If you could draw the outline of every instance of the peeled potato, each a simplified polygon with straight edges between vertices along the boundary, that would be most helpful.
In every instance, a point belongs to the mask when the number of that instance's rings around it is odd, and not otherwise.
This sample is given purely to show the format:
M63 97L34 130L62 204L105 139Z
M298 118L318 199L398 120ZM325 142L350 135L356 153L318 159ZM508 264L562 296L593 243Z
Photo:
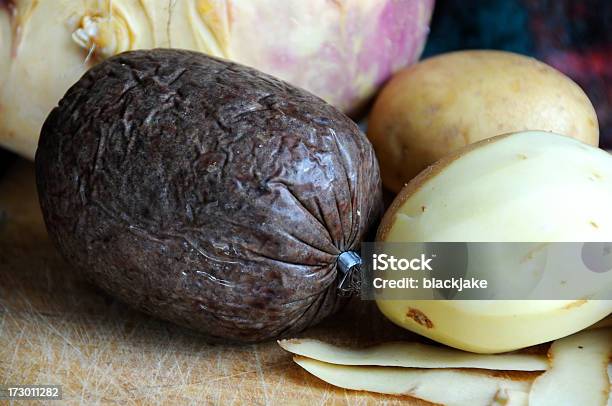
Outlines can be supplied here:
M612 241L612 157L606 152L565 136L533 131L502 136L482 141L442 160L410 182L401 192L385 215L378 232L378 240L386 242L453 242L476 241L511 242L520 241L533 242L596 241ZM451 300L391 300L377 299L378 308L394 323L442 343L468 351L484 353L504 352L553 340L580 331L612 313L612 301L608 300ZM516 274L515 262L505 256L503 264L491 262L495 267L483 266L482 271L497 270L485 275L487 279L503 280ZM583 272L582 279L599 278L601 283L592 285L593 292L585 292L585 298L595 297L602 292L609 292L612 273Z
M368 133L379 158L384 186L395 192L422 170L447 154L471 143L500 134L528 130L544 130L574 137L588 144L597 146L599 137L598 123L594 108L586 95L576 83L553 68L532 58L502 51L461 51L433 57L401 71L386 85L377 99L369 118Z

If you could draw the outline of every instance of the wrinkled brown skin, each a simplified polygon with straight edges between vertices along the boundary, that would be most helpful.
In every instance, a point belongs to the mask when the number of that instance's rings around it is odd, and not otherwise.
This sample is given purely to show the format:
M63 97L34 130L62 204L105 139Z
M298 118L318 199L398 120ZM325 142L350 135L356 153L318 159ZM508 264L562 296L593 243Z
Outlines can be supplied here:
M290 335L320 321L339 308L337 256L345 250L357 249L361 240L378 222L382 209L381 186L378 166L370 143L354 123L337 110L312 94L247 67L186 50L133 51L113 57L91 69L71 88L44 123L36 157L36 173L41 206L50 235L67 260L112 295L148 313L202 331L212 340L254 342Z

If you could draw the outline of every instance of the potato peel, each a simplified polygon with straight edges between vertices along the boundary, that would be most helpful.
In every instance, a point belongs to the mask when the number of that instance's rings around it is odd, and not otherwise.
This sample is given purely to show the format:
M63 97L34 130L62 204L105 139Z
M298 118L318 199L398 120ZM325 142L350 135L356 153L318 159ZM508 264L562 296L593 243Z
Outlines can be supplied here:
M604 406L609 405L610 381L608 374L608 366L612 352L612 328L589 330L555 341L549 351L549 359L552 364L550 369L535 380L529 395L529 406L568 405L577 405Z
M293 360L311 374L334 386L352 390L360 390L395 395L405 395L431 402L443 404L448 406L481 405L525 405L533 373L494 374L480 370L448 369L419 369L392 367L340 365L323 362L297 355Z
M294 354L333 364L360 366L379 366L421 368L472 368L496 370L521 371L545 371L548 367L548 362L544 356L533 354L511 354L491 355L475 354L444 347L437 347L414 342L391 342L363 349L350 349L338 347L327 343L312 339L292 339L278 341L279 345L284 349Z

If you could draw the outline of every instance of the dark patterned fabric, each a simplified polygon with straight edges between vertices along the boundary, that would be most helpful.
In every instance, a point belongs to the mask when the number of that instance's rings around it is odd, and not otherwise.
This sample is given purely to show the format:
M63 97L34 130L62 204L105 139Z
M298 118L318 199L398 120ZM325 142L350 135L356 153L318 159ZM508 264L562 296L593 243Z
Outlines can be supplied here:
M461 49L501 49L534 56L568 75L584 89L595 106L600 124L601 147L612 148L612 32L612 0L474 0L467 2L460 0L438 0L432 23L432 30L423 56Z

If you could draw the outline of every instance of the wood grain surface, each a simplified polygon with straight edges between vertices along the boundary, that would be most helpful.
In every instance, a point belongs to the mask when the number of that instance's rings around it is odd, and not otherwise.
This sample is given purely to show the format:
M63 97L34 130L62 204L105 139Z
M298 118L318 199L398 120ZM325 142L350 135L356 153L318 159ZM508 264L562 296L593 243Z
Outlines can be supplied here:
M274 342L247 346L209 345L196 333L144 315L114 300L83 280L77 272L64 262L49 240L42 219L36 194L33 164L19 159L0 180L0 384L60 384L63 390L63 404L235 404L264 405L309 404L338 405L395 404L421 405L428 404L409 398L343 390L329 385L308 374L291 361L291 357ZM395 339L413 339L410 333L396 327L383 318L372 303L354 300L344 311L316 327L305 332L300 336L322 339L333 343L360 346Z

